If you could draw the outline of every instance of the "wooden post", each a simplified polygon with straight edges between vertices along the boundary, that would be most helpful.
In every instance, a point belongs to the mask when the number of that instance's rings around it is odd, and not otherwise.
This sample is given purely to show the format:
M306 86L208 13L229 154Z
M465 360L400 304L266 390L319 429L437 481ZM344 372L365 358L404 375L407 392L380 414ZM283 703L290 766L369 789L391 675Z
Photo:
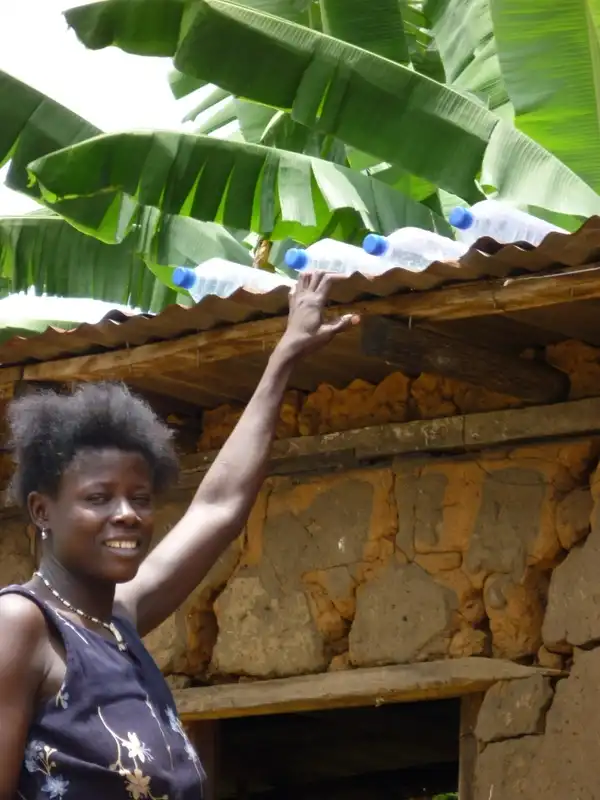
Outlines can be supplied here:
M207 776L204 788L203 800L217 800L218 794L219 770L219 720L204 720L185 724L187 732L199 756Z
M475 800L475 788L476 768L478 753L478 744L475 735L475 729L480 708L484 697L484 692L465 695L461 698L459 746L459 800Z

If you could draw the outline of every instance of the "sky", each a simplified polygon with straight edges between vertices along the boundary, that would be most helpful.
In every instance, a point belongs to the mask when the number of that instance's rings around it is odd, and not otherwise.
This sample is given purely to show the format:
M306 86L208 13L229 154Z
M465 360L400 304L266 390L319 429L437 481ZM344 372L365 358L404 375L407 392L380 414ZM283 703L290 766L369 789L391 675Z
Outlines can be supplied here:
M180 121L190 106L197 98L175 101L168 86L167 77L171 64L170 59L155 59L132 56L114 48L98 51L87 51L68 28L61 12L80 3L72 0L0 0L0 68L46 94L106 131L156 128L169 129L182 128ZM7 189L4 185L3 169L0 188L0 215L19 214L38 207L36 203Z

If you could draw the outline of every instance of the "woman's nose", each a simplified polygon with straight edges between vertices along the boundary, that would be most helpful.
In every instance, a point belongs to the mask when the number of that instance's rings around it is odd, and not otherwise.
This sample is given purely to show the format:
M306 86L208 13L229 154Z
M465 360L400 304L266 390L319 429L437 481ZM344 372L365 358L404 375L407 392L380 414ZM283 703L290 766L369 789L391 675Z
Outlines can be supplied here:
M113 518L115 522L120 522L121 524L132 525L139 523L140 518L136 511L126 498L122 498L117 503L114 511Z

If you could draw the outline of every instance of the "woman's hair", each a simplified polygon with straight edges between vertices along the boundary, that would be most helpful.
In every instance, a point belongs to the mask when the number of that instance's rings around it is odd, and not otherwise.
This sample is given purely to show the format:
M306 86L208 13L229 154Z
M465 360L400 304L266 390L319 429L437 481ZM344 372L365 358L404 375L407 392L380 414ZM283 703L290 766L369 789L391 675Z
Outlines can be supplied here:
M83 449L115 448L128 452L137 452L145 458L150 468L155 492L165 489L177 476L178 464L172 440L172 433L143 400L135 396L122 384L99 383L80 385L71 395L62 395L49 391L24 396L13 401L9 406L8 419L11 432L11 444L16 468L11 487L11 493L17 503L24 508L29 494L35 490L56 497L62 475L77 453Z

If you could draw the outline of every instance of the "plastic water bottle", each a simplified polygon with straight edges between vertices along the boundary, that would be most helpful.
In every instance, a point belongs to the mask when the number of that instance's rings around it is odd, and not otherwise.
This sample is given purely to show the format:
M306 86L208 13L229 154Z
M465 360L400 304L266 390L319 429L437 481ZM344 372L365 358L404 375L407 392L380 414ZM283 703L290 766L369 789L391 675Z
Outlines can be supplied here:
M449 216L449 223L457 229L457 237L463 242L470 245L483 236L487 236L502 244L524 241L534 245L539 245L544 238L551 232L568 233L563 229L558 227L500 201L489 199L477 203L470 208L458 207L454 208Z
M364 238L363 247L368 254L378 257L389 266L394 266L415 271L422 271L435 261L450 261L457 260L466 252L467 248L465 244L449 239L434 232L412 227L403 227L386 237L376 234L369 234Z
M228 297L238 289L242 288L248 291L258 293L266 293L280 286L293 286L296 281L281 275L242 265L220 258L216 257L206 261L195 268L177 267L173 272L172 281L176 286L189 292L196 303L208 295L213 295L224 298Z
M332 239L323 239L311 245L306 249L296 248L289 249L285 255L285 262L288 267L297 271L309 269L349 275L358 272L365 275L377 275L382 273L387 267L381 264L379 260L366 254L362 248Z

